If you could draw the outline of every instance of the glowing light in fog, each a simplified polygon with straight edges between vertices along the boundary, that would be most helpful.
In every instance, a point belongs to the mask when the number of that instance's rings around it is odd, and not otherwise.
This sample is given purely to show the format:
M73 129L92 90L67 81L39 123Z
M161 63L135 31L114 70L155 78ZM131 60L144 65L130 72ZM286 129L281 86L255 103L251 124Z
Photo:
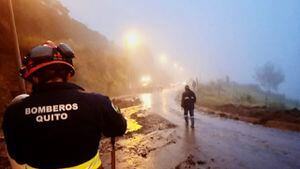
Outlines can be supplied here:
M151 93L144 93L146 94L142 94L140 97L141 100L143 104L144 108L151 108L152 102L152 97Z
M174 63L173 66L177 69L178 68L178 64L176 63Z
M165 64L169 61L168 60L166 56L167 55L162 54L164 55L161 55L159 59L160 59L160 63Z
M142 86L146 86L150 84L148 83L151 83L152 80L150 76L148 75L144 75L143 77L142 75L140 82L141 80Z
M150 82L151 81L151 77L149 75L145 75L141 77L141 82Z
M139 45L141 40L140 39L140 35L138 35L138 33L133 31L131 32L129 32L126 36L126 43L127 47L131 48L135 48Z

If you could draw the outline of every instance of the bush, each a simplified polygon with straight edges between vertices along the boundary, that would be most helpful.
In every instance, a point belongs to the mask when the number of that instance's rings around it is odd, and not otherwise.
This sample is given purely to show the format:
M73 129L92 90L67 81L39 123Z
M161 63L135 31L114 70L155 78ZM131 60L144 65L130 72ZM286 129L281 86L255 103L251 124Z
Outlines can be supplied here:
M271 109L280 110L285 110L286 108L285 104L281 102L271 102L269 105L269 106Z

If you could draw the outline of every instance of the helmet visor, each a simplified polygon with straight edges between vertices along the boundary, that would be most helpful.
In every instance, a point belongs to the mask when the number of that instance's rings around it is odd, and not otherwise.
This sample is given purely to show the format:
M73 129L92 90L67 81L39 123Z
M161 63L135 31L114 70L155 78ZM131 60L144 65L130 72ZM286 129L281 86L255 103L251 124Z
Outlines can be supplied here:
M53 48L46 46L38 46L34 48L33 48L30 53L29 55L30 61L31 59L34 63L38 63L43 62L47 60L52 60L53 58L54 53Z
M67 44L61 43L57 46L58 53L59 52L64 58L69 59L71 59L75 57L74 54L74 52L71 47L70 48Z

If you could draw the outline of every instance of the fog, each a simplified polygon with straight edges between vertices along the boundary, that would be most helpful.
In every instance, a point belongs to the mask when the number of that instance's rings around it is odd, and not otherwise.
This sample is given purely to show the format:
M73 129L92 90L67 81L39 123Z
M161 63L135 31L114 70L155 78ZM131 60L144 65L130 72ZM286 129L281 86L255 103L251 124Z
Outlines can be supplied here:
M300 8L300 2L296 0L279 1L265 0L267 1L253 0L240 1L236 0L222 1L157 1L139 1L91 0L82 1L78 0L60 0L70 11L70 15L84 24L106 36L108 40L122 48L126 48L124 41L129 32L133 31L138 35L139 45L134 50L140 47L146 48L155 61L159 63L162 56L167 59L167 64L161 66L173 73L177 78L180 67L185 79L198 77L201 81L208 81L227 76L231 79L240 83L248 83L259 84L254 80L255 70L270 61L285 74L285 80L279 87L278 91L292 98L300 99L300 80L299 76L300 72L299 66L300 60Z

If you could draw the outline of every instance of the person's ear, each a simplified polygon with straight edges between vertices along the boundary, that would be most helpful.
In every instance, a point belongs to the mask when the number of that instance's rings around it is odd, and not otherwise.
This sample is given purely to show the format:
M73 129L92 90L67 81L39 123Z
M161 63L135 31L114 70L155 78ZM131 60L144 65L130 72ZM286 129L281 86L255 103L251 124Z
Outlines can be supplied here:
M26 90L25 88L27 94L31 94L32 92L32 88L33 84L31 82L27 81L25 81L25 86Z
M39 80L37 77L33 76L32 79L33 83L38 84Z
M72 73L68 73L67 76L67 81L71 79L72 77Z

